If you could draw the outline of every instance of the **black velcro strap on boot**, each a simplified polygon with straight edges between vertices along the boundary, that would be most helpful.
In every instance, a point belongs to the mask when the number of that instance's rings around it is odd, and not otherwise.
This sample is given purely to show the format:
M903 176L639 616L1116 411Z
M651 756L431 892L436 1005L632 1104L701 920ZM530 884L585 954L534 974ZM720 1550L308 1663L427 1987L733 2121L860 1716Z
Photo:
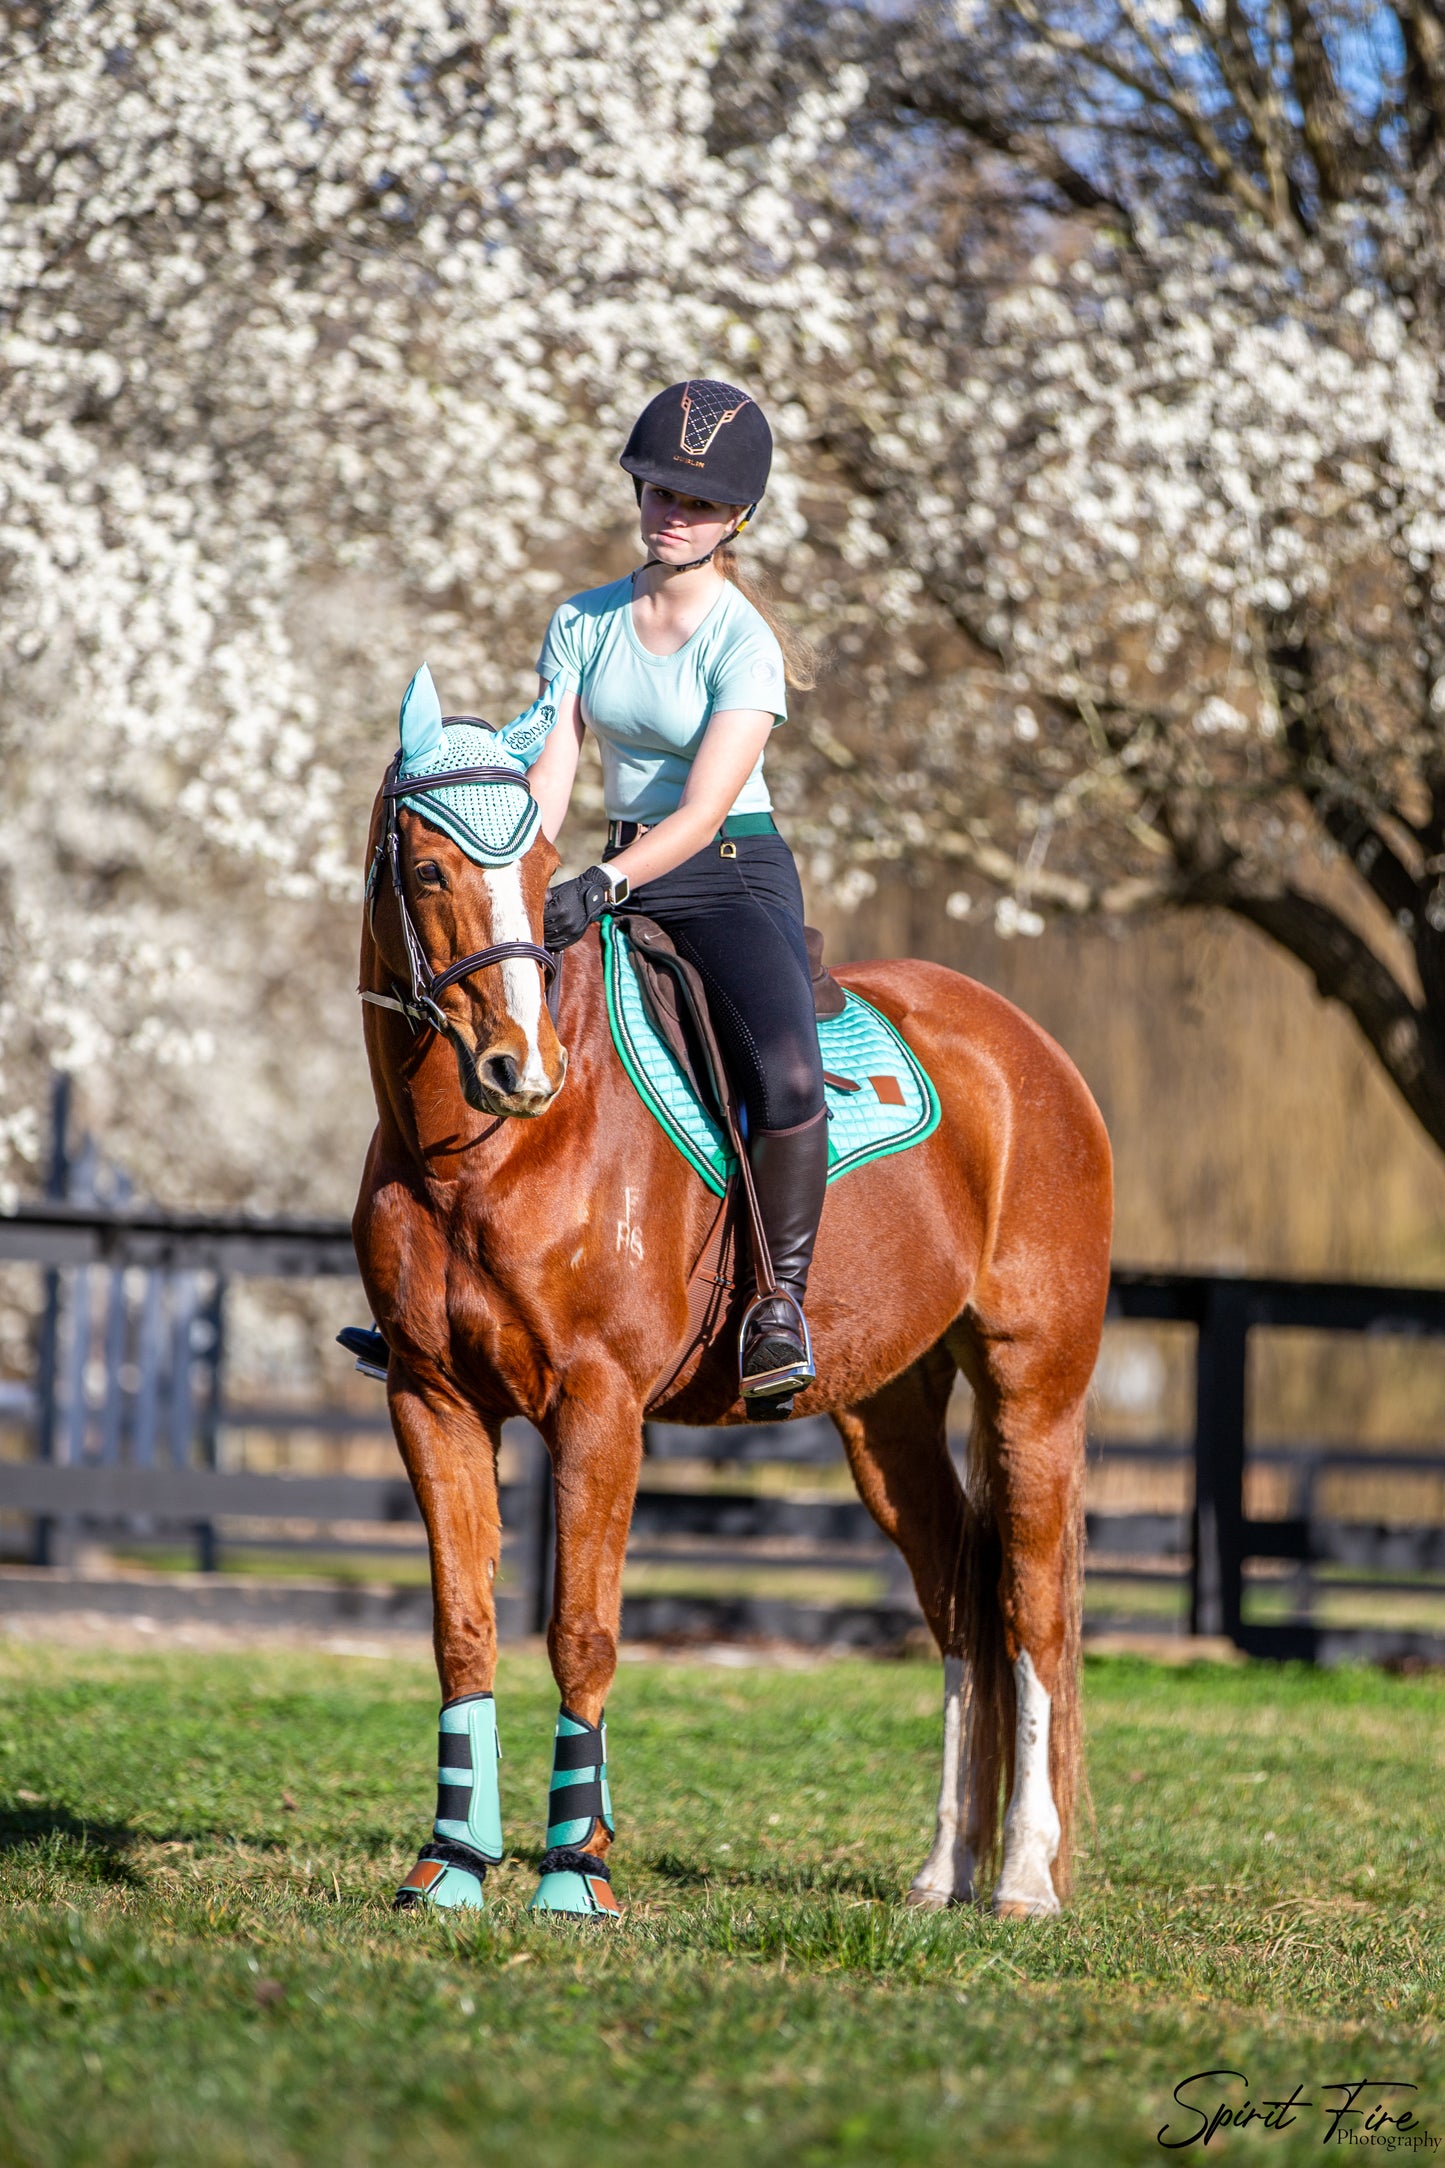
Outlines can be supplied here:
M554 1740L553 1771L569 1771L596 1766L599 1759L599 1749L594 1737L578 1735L565 1736L559 1735Z
M593 1779L549 1793L549 1813L553 1819L573 1820L590 1819L607 1821L609 1817L602 1785L599 1780ZM595 1751L587 1763L579 1766L592 1766L596 1759Z

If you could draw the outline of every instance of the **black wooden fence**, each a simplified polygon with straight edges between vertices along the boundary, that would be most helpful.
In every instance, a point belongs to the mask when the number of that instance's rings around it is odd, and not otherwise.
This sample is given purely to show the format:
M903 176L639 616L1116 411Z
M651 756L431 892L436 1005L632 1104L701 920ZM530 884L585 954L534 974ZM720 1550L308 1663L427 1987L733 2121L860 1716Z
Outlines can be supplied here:
M380 1388L373 1409L237 1406L225 1394L225 1291L236 1276L353 1278L356 1267L346 1224L177 1215L135 1205L85 1146L71 1164L60 1151L50 1179L58 1194L0 1219L0 1262L27 1262L45 1274L35 1376L0 1399L27 1457L0 1460L0 1513L25 1517L32 1565L64 1568L77 1537L186 1540L203 1570L250 1543L314 1560L333 1548L421 1556L422 1531L404 1475L259 1473L234 1465L230 1438L259 1432L386 1433ZM1188 1593L1187 1625L1261 1655L1331 1661L1350 1655L1445 1660L1445 1631L1318 1622L1315 1611L1344 1597L1437 1599L1445 1617L1445 1525L1330 1518L1319 1509L1321 1480L1337 1471L1445 1473L1445 1456L1247 1446L1246 1385L1250 1332L1266 1327L1445 1338L1445 1291L1115 1270L1111 1317L1190 1324L1198 1336L1193 1439L1091 1447L1106 1465L1194 1466L1190 1511L1090 1513L1091 1566L1108 1585ZM652 1424L628 1560L672 1584L628 1594L623 1629L634 1637L767 1637L857 1645L897 1641L921 1624L902 1563L852 1495L790 1495L747 1483L748 1464L837 1465L837 1433L824 1420L709 1432ZM550 1603L551 1485L544 1450L527 1425L507 1426L501 1626L511 1635L539 1629ZM290 1610L304 1616L424 1619L428 1604L419 1573L384 1596L215 1575L206 1606L218 1617ZM1284 1473L1292 1494L1288 1515L1257 1521L1245 1513L1246 1463ZM139 1607L135 1582L87 1583L86 1606ZM57 1576L9 1574L0 1604L40 1601ZM735 1470L732 1484L677 1483L667 1464L679 1460ZM826 1575L836 1583L829 1601L799 1597L798 1578ZM176 1609L183 1599L150 1587L143 1607ZM1142 1623L1136 1614L1108 1616L1092 1608L1093 1626ZM1179 1610L1155 1621L1164 1630L1186 1623ZM338 1323L355 1298L338 1290ZM1290 1615L1260 1618L1266 1600Z

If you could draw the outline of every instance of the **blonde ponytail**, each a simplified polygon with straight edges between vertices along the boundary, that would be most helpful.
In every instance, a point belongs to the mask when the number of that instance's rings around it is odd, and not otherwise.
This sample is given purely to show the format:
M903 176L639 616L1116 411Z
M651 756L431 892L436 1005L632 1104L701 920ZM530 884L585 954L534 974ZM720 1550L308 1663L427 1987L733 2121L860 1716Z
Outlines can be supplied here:
M816 650L808 641L790 627L780 614L767 584L743 572L733 548L726 544L715 552L713 562L722 576L733 584L762 617L779 642L783 657L787 684L795 690L813 690L817 681L818 660Z

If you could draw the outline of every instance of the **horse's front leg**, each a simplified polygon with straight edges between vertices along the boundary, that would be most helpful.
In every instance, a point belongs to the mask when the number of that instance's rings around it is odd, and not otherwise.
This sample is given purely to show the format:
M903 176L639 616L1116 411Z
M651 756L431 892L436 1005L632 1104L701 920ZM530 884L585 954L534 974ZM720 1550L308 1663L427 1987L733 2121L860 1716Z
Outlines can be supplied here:
M482 1908L484 1874L503 1857L494 1684L497 1646L494 1588L502 1546L497 1473L499 1424L436 1380L415 1378L393 1355L388 1383L392 1424L427 1528L433 1593L435 1653L441 1687L436 1814L432 1834L396 1896L398 1910L427 1906Z
M576 1916L617 1917L619 1908L611 1889L608 1860L614 1829L606 1765L605 1703L616 1668L625 1554L642 1456L641 1404L629 1380L611 1368L572 1376L545 1433L553 1458L556 1498L556 1574L547 1646L560 1695L541 1882L530 1909Z

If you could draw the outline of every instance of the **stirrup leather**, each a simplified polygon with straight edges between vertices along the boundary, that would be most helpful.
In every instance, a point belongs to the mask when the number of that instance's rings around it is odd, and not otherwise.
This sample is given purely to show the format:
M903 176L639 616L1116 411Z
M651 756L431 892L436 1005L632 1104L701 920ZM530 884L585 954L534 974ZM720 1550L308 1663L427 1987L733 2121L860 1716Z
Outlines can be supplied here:
M810 1332L802 1306L784 1286L777 1286L772 1293L756 1295L745 1312L739 1332L739 1379L741 1396L746 1400L794 1394L816 1378ZM766 1304L780 1301L793 1312L798 1337L803 1345L801 1357L766 1370L745 1374L743 1368L750 1331L757 1312ZM779 1323L777 1330L787 1334L793 1328Z

